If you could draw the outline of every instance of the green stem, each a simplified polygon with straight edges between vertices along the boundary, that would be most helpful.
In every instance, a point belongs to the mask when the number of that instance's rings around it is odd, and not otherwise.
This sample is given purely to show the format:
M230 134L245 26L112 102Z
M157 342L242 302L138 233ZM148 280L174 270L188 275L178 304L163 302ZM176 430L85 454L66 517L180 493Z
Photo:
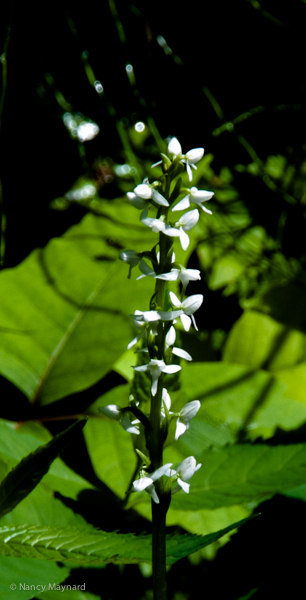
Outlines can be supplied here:
M153 579L153 596L154 600L166 600L166 514L169 507L170 496L165 492L162 479L156 482L155 486L160 502L158 505L152 499L152 557ZM161 428L161 417L163 382L163 374L161 374L158 381L157 392L155 396L151 396L151 412L150 417L151 423L150 442L149 446L151 463L155 471L163 465L163 450L164 434ZM159 238L160 262L160 272L166 272L169 260L169 252L172 242L161 232ZM162 280L156 279L155 295L158 308L165 311L165 293L167 282ZM158 348L158 358L163 361L165 344L165 331L161 322L158 326L157 344ZM166 178L165 197L169 200L170 192L170 178ZM167 220L168 208L161 210Z

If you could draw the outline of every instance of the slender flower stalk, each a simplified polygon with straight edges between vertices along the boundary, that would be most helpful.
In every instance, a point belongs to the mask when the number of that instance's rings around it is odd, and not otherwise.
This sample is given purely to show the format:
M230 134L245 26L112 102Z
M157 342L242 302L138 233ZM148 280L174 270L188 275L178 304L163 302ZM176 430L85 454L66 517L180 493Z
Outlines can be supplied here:
M131 395L128 407L110 405L100 409L103 415L116 421L129 433L133 434L136 451L143 463L132 485L131 493L148 493L151 497L152 517L152 555L154 600L166 600L166 514L171 501L171 494L181 491L189 494L190 486L189 481L201 466L193 456L184 459L175 469L171 463L163 464L163 449L171 421L175 418L175 440L179 439L189 429L190 423L200 409L199 399L189 402L178 412L171 412L171 399L166 386L167 378L181 371L180 360L192 361L191 355L176 344L176 325L179 318L186 332L192 325L197 330L194 314L202 305L204 297L200 294L185 297L188 283L200 280L200 270L189 269L175 262L173 248L177 238L183 250L187 249L190 242L188 233L197 225L201 213L212 213L202 205L213 196L213 192L181 187L181 178L177 178L185 168L189 181L204 153L204 148L195 148L184 154L178 140L174 137L169 142L167 155L162 154L162 159L155 165L161 165L162 175L159 180L151 183L146 179L127 195L130 202L136 209L141 210L140 222L157 235L156 243L150 251L138 252L131 249L122 251L119 258L129 266L129 278L132 269L138 267L141 273L137 278L151 277L155 287L148 310L136 310L131 317L138 334L128 344L129 349L135 347L139 363L133 367L136 381L149 379L149 385L143 387L150 390L150 414L143 414L141 403ZM137 439L143 428L145 435L147 454L137 447ZM181 298L168 289L168 285L177 281L181 286ZM174 212L189 209L192 203L196 208L188 210L178 220ZM130 415L137 418L130 421Z

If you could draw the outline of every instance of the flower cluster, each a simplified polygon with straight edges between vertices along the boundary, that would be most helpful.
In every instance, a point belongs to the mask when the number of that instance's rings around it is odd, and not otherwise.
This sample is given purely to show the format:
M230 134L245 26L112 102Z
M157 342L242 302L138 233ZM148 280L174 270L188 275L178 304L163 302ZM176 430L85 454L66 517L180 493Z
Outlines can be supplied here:
M179 318L185 331L189 331L192 325L197 330L194 314L203 303L203 295L197 294L186 297L186 289L189 282L200 280L200 270L186 268L177 262L173 250L174 239L178 238L183 250L187 250L190 242L188 233L198 224L201 211L212 214L203 204L212 198L214 192L181 186L181 179L175 179L186 169L189 181L192 181L193 170L197 169L196 165L204 155L204 148L195 148L183 154L181 146L176 138L172 138L168 144L167 155L162 153L162 160L152 166L161 165L163 174L159 179L151 184L147 178L131 192L127 193L128 199L135 208L141 211L140 222L159 236L157 242L151 251L140 252L129 250L122 251L119 258L129 266L129 277L133 268L138 266L140 274L137 278L151 277L155 282L155 292L151 300L149 310L136 310L131 317L138 334L128 345L128 349L136 346L138 365L133 367L136 373L144 373L150 378L151 410L150 415L144 415L134 398L125 409L113 404L99 409L105 416L117 420L126 431L136 435L140 433L142 423L145 429L146 443L149 457L136 450L143 461L138 477L133 483L133 491L147 491L155 503L160 503L159 490L171 490L173 494L180 490L188 494L190 486L188 482L196 471L201 467L193 456L186 458L174 469L172 463L161 464L160 458L152 439L166 439L171 420L175 420L175 440L179 439L189 428L189 423L201 407L198 400L189 401L179 412L172 412L170 395L164 385L164 376L174 374L181 370L180 359L192 361L190 354L176 345L176 330L175 326ZM179 282L181 286L180 297L167 289L167 282ZM180 211L186 211L178 220L175 213ZM191 205L196 205L190 211ZM152 209L156 214L151 215Z

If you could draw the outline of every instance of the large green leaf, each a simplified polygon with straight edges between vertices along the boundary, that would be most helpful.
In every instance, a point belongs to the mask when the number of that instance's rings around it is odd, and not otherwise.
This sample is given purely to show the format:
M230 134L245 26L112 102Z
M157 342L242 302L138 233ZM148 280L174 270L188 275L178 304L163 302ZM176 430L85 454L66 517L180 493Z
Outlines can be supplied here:
M90 407L90 411L94 416L90 417L84 431L84 435L91 461L97 475L113 492L123 499L131 484L131 478L137 463L135 452L133 448L132 435L123 430L118 423L109 419L98 412L98 408L110 404L116 404L122 407L128 405L129 391L129 385L120 385L101 397Z
M57 585L64 581L69 576L69 570L65 567L59 566L53 562L47 561L39 561L29 558L16 558L0 556L0 570L1 574L0 583L0 594L1 600L28 600L36 596L42 589L45 584L48 588L49 583L51 582Z
M101 565L109 563L125 564L145 562L151 563L152 541L151 536L145 535L119 534L115 532L107 532L74 528L57 528L47 527L25 526L17 528L6 528L0 529L0 555L5 556L34 558L40 560L61 561L69 564L76 563L80 565ZM206 536L199 536L187 534L175 536L167 536L166 543L167 564L173 564L178 560L208 545L229 532L245 523L248 519L244 519L222 530Z
M206 451L198 458L202 464L202 468L195 474L191 481L190 494L185 494L181 492L173 496L173 508L185 510L215 509L219 507L250 503L258 503L278 493L285 492L304 484L306 476L306 444L300 444L274 447L263 444L254 446L245 444Z
M242 364L246 365L252 368L265 368L273 371L290 367L306 359L306 336L301 331L273 319L272 316L254 311L246 311L235 324L230 333L225 347L224 356L224 360L228 362Z
M0 484L0 517L11 511L20 502L33 490L47 472L51 464L67 446L80 432L86 423L85 419L77 421L63 432L57 435L46 444L40 446L21 460L6 476Z
M306 407L305 396L303 392L306 379L304 364L287 370L281 370L271 374L265 371L252 369L246 366L223 362L185 364L181 372L182 394L177 401L173 402L172 408L176 411L180 409L185 402L197 399L201 400L201 408L196 417L191 423L192 433L188 432L179 440L179 444L186 444L192 453L198 453L211 444L218 446L234 442L240 430L244 428L244 435L251 439L261 436L265 438L272 437L277 427L286 430L298 427L306 420Z
M39 423L30 421L22 424L22 425L0 419L0 451L4 469L2 477L0 472L0 482L11 467L14 467L21 459L38 448L41 443L48 443L52 438L51 434ZM92 488L92 485L78 475L63 462L60 458L56 458L52 463L48 472L44 475L43 482L51 489L73 499L77 499L78 493L84 489Z
M44 250L36 250L16 268L3 271L0 276L0 326L2 333L0 356L0 371L27 395L31 401L51 402L92 385L105 375L124 351L132 336L132 329L129 316L136 308L146 310L152 291L152 282L145 280L137 282L137 302L135 306L135 283L127 280L127 266L117 259L119 242L123 245L132 235L134 248L150 249L152 233L141 225L130 225L126 216L131 210L135 219L134 208L125 206L123 216L114 202L113 212L118 218L116 223L109 215L105 218L87 215L80 224L73 227L61 238L52 239Z

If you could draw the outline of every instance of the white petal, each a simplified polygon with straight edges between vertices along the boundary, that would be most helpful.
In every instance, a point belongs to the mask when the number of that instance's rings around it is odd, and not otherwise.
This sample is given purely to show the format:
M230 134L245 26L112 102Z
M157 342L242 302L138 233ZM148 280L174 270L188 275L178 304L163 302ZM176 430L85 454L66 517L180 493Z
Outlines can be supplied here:
M181 321L185 331L189 331L191 325L191 321L190 317L185 314L182 314L180 317Z
M186 169L189 181L191 182L192 180L192 171L190 166L187 162L186 167Z
M148 365L143 365L139 366L133 366L133 369L140 372L144 372L149 370L148 367Z
M196 466L196 459L192 456L185 458L178 466L177 469L177 473L179 473L182 480L187 481L189 480L200 467L201 465Z
M188 212L184 215L183 215L179 221L179 225L183 227L184 231L188 231L192 229L195 226L199 219L199 211L196 209L193 210Z
M169 143L168 146L168 150L169 154L173 154L175 156L181 155L182 153L182 148L177 138L173 137Z
M153 376L152 372L151 374L152 378L151 392L152 396L155 396L157 392L158 384L158 380L160 373L156 374L158 375Z
M190 315L191 315L198 310L198 308L202 305L204 298L202 294L197 294L187 298L182 304L182 308L183 308L185 314Z
M176 229L168 225L165 225L165 227L163 231L164 234L171 237L180 237L180 232Z
M197 413L201 406L200 402L197 400L188 403L184 406L180 413L180 416L184 423L188 423Z
M177 481L179 485L183 490L185 493L189 493L190 486L191 485L187 483L179 478L178 477Z
M213 214L212 211L211 211L205 207L201 204L198 205L202 208L203 211L211 215Z
M172 209L173 212L177 211L181 211L186 209L190 207L190 204L189 195L186 195L179 203L175 205Z
M176 307L181 307L181 303L177 296L171 291L169 293L170 297L170 300L172 304Z
M137 336L128 344L127 348L128 350L132 348L137 342L138 344L138 340L139 342L141 338L141 334Z
M190 241L188 234L186 233L185 232L181 226L180 231L180 240L181 246L184 251L186 251L189 245Z
M179 356L179 357L189 361L192 361L192 358L190 354L184 350L180 348L175 347L171 349L174 355Z
M171 399L169 394L165 387L164 389L163 387L162 394L162 399L168 411L170 410L171 406Z
M182 312L181 310L176 310L178 311L160 311L158 312L159 316L162 321L172 321L181 316Z
M155 311L151 310L153 311L146 311L143 313L143 317L144 321L150 323L148 322L156 321L160 319L160 316L158 312L159 311Z
M196 163L201 160L204 154L204 148L196 148L187 152L186 157L190 163Z
M151 168L153 168L161 164L162 164L163 161L161 161L163 160L159 161L151 165Z
M214 192L203 190L199 190L195 187L190 189L190 197L191 201L201 201L201 202L210 200L214 194Z
M139 197L143 199L150 199L152 196L152 189L149 185L145 184L140 184L134 189L134 193Z
M132 424L126 414L125 414L119 422L123 429L129 433L138 434L140 434L140 432L138 428L132 425Z
M173 463L168 463L151 473L150 474L150 479L151 477L152 481L155 481L160 478L164 475L169 476L170 467L171 467Z
M186 431L188 427L178 419L177 419L175 435L175 440L178 440Z
M177 269L172 269L171 272L158 275L155 276L156 279L159 279L169 281L174 281L178 279L179 277L179 270Z
M145 490L146 492L150 494L151 497L156 504L159 504L160 502L160 501L157 494L153 484L151 485L149 485Z
M169 205L168 201L156 190L154 188L152 191L152 198L156 204L168 207Z
M140 492L147 488L150 485L152 485L153 481L150 477L141 477L140 479L136 480L133 482L133 486L134 490Z
M178 365L167 365L163 370L164 373L171 374L178 372L182 367Z
M174 327L172 325L166 335L165 341L167 346L172 346L175 342L176 336L176 332Z

